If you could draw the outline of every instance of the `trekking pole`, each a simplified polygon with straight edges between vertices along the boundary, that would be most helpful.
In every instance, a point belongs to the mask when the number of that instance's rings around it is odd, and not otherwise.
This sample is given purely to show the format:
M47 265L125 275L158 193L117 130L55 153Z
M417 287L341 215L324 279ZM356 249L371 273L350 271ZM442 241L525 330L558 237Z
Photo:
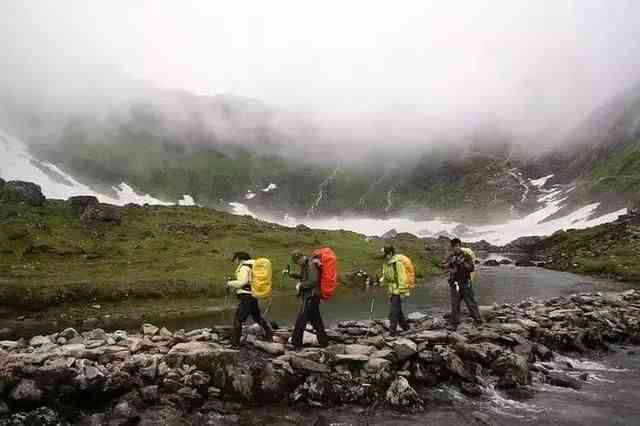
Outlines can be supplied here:
M367 333L368 337L371 332L372 325L373 321L373 314L375 306L375 293L374 293L371 300L370 310L369 323L369 327Z

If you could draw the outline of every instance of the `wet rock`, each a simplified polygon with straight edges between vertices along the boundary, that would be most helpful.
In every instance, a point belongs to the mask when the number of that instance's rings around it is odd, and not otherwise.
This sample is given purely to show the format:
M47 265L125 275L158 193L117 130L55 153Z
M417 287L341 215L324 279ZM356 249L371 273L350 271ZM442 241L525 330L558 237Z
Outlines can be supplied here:
M526 358L517 354L504 352L498 358L492 365L493 370L500 375L499 384L500 387L507 388L523 386L530 384L530 376L528 364Z
M401 362L411 357L417 353L417 345L413 340L402 338L395 341L393 348L395 354L397 359Z
M464 394L471 397L476 397L482 395L483 392L481 387L477 384L468 382L464 382L460 385L460 389L462 392Z
M546 382L550 384L555 386L571 388L575 390L579 390L582 388L583 382L567 374L561 372L555 371L551 371L546 374Z
M518 260L520 261L516 261L515 265L519 267L532 267L536 266L536 263L530 260Z
M389 387L386 392L386 400L388 404L395 408L407 408L420 406L422 402L416 391L411 387L408 381L405 377L398 377Z
M510 265L514 263L509 259L505 258L499 261L501 262L498 262L502 265Z
M366 355L360 354L339 354L335 356L335 363L366 363L369 359L370 358Z
M33 380L23 379L18 384L11 392L10 395L13 400L20 403L37 403L41 401L43 397L43 393L42 391Z
M117 420L122 420L127 421L132 423L129 424L134 424L140 419L140 415L136 409L132 404L127 401L119 401L114 408L112 414L112 419Z
M500 263L495 259L490 259L483 262L483 264L484 266L488 266L495 267L500 265Z
M30 346L35 347L39 346L48 345L52 343L52 342L48 337L42 336L34 336L34 337L30 339L29 344Z

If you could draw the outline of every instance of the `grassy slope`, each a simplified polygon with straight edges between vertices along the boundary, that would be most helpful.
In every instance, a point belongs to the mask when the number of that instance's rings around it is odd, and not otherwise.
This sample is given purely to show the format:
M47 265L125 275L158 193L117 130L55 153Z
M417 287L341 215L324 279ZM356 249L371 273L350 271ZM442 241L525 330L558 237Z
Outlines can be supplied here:
M343 231L313 231L303 232L263 222L247 217L240 217L205 208L155 207L121 208L122 225L103 224L90 228L83 227L77 215L72 214L65 202L49 200L44 207L37 208L14 204L0 204L0 299L4 305L23 308L38 309L63 303L111 302L131 299L218 297L223 295L225 277L234 271L229 259L235 250L247 250L257 256L269 256L276 272L289 263L289 253L294 247L308 251L324 244L333 247L338 255L342 274L359 268L374 274L379 267L379 261L375 259L382 242L367 242L362 235ZM408 239L398 244L400 250L415 258L417 269L425 275L437 272L434 259L425 259L421 241ZM274 273L274 285L281 289L294 284L282 282L280 274Z
M557 234L543 240L540 247L545 256L550 261L547 266L554 269L565 270L584 274L604 276L627 281L640 282L640 224L631 225L618 222L614 222L582 230L573 230Z
M590 177L591 182L590 191L597 196L601 194L605 196L610 193L620 193L626 195L626 198L636 202L640 200L640 139L636 141L626 144L623 149L613 154L605 161L601 163L591 172Z

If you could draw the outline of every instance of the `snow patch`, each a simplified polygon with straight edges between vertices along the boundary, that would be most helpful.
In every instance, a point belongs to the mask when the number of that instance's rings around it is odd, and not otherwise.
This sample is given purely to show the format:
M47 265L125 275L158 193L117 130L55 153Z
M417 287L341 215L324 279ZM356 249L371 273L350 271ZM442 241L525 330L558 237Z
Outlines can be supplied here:
M256 197L257 194L253 192L249 191L247 191L247 192L244 196L244 197L246 200L250 200Z
M183 194L183 198L178 201L178 205L183 206L196 206L195 199L194 201L193 197L187 194Z
M256 217L249 209L246 205L241 203L235 202L230 202L229 204L232 208L232 213L237 215L248 216Z
M264 192L269 192L277 189L278 187L275 183L271 183L265 188L261 190Z
M531 179L530 181L531 185L540 188L544 187L549 179L550 179L555 175L553 174L537 179Z

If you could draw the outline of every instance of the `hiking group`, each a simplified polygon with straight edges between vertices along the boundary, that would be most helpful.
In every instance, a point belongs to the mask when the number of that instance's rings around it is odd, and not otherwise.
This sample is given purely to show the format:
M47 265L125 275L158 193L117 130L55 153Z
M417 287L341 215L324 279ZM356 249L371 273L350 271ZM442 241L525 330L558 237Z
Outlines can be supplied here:
M291 260L298 268L298 272L292 272L289 267L282 271L283 275L296 280L296 294L300 301L300 307L290 342L295 349L300 349L303 345L304 332L310 323L320 346L328 346L329 340L320 311L321 302L331 299L337 284L337 259L335 253L329 248L322 248L308 255L298 250L292 251ZM235 279L228 279L227 287L234 292L239 301L233 322L231 337L231 344L237 348L241 342L243 325L250 315L255 323L262 327L265 339L269 341L273 340L273 330L265 316L269 308L262 313L259 306L259 299L270 300L272 293L272 269L271 262L265 258L252 259L251 254L244 252L236 252L232 258L236 264ZM416 270L410 258L402 254L397 253L393 245L387 245L381 250L382 270L380 284L385 285L389 298L389 336L398 336L398 327L407 332L410 328L402 307L403 299L407 298L416 285ZM476 325L483 324L473 292L472 285L475 273L475 254L469 249L463 248L460 240L456 238L451 241L451 252L442 265L449 273L448 282L451 294L450 328L455 330L460 322L460 304L464 301Z

